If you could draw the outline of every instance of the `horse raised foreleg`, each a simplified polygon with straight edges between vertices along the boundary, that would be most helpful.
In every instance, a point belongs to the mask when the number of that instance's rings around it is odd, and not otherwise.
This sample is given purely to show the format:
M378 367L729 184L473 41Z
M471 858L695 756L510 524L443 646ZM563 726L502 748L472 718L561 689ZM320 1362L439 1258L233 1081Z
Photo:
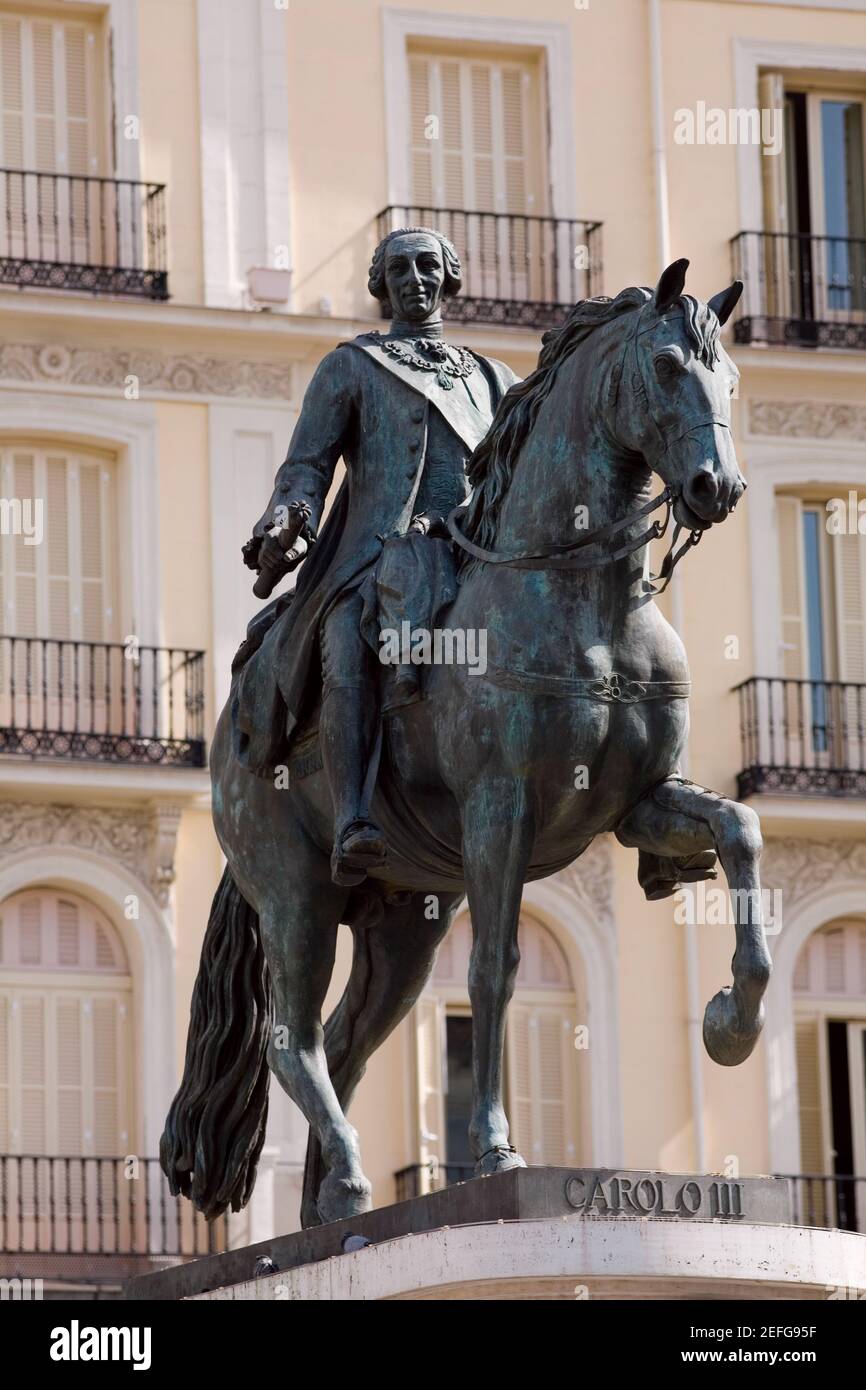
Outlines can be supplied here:
M764 931L759 874L759 862L762 844L758 815L750 808L691 783L674 778L654 788L630 813L615 833L623 844L670 857L687 857L715 846L733 898L736 946L732 962L733 986L721 989L705 1009L703 1033L706 1050L714 1061L725 1066L738 1065L751 1054L763 1026L764 1014L762 999L769 980L771 964Z
M482 782L471 795L463 810L463 857L473 934L469 971L469 988L473 1020L473 1111L469 1133L478 1176L525 1164L523 1159L508 1145L509 1130L502 1097L503 1054L507 1006L513 993L520 958L517 937L522 890L533 841L533 829L525 783L505 778Z

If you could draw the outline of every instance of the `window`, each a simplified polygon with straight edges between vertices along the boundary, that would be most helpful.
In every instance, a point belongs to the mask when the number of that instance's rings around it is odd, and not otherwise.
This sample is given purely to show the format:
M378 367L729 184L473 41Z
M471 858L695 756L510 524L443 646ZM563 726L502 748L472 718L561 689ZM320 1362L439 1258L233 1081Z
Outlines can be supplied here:
M813 1221L866 1232L866 1195L861 1184L843 1181L852 1175L866 1175L866 922L835 922L813 934L800 953L795 971L794 988L797 1073L802 1173L832 1175L836 1182L812 1183L806 1195Z
M506 1105L511 1127L511 1140L530 1164L574 1164L579 1150L577 1059L574 1043L577 1002L568 963L552 933L530 917L522 917L519 932L521 962L514 997L509 1009L506 1039ZM475 1165L468 1148L467 1127L471 1111L471 1018L466 984L471 943L471 924L465 915L456 922L440 948L432 982L416 1007L416 1068L419 1161L423 1164L451 1165L450 1179L462 1178Z
M78 896L47 889L22 892L0 906L0 1153L115 1156L127 1153L131 1140L130 1012L131 984L123 948L111 924L95 907Z
M780 74L766 74L761 80L761 106L784 110L784 158L762 158L766 230L783 235L767 246L767 277L780 301L770 311L801 319L849 319L866 311L866 93L783 80Z
M104 155L101 120L96 119L101 101L98 29L92 22L0 12L0 163L7 168L78 175L98 174Z
M24 636L63 638L95 642L111 640L117 633L112 603L115 541L114 472L110 456L89 451L7 444L0 451L0 475L5 499L18 499L25 523L36 519L35 502L40 501L44 527L44 544L28 544L27 534L0 535L0 593L4 632Z
M409 47L411 202L418 216L429 218L430 210L444 210L437 223L454 241L464 263L464 293L476 298L542 299L545 256L556 262L556 252L544 239L543 223L525 221L548 212L546 152L543 136L541 63L537 55L478 52L475 56L446 47L431 50Z
M851 687L866 684L866 537L855 532L830 534L826 498L777 494L776 501L780 563L781 621L781 675L809 684L787 688L787 724L789 731L810 742L813 752L826 755L832 766L855 766L863 708L863 692L855 688L833 690L825 683L836 681L851 683Z
M517 214L544 213L545 206L540 118L540 88L538 63L529 59L498 59L409 50L412 159L412 202L419 206ZM427 125L431 116L439 128Z

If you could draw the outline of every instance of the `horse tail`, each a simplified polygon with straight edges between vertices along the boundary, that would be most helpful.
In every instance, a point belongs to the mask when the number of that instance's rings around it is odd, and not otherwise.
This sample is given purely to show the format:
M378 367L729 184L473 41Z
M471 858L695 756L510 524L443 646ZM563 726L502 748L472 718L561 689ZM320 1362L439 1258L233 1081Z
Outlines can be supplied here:
M361 920L350 926L353 933L353 958L349 978L340 1000L326 1022L324 1032L324 1044L330 1076L340 1104L344 1111L364 1070L353 1053L356 1025L367 1001L373 972L373 958L369 931ZM310 1127L306 1151L301 1204L301 1225L305 1229L322 1223L317 1206L317 1194L326 1173L320 1141Z
M243 897L227 866L214 897L202 947L199 970L193 991L183 1077L169 1112L160 1144L160 1162L173 1195L184 1194L210 1221L229 1209L240 1210L251 1196L267 1123L269 1071L267 1057L272 1015L271 985L256 914Z

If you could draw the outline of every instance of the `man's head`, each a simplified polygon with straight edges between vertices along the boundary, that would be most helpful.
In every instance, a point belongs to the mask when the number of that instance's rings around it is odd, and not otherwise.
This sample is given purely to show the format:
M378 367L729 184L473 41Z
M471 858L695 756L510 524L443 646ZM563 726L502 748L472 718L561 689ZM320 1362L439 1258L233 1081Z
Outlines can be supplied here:
M372 296L385 304L389 304L394 317L408 322L421 324L437 314L442 300L459 292L462 282L460 261L453 244L439 232L424 228L394 230L381 241L375 251L369 274L368 287Z

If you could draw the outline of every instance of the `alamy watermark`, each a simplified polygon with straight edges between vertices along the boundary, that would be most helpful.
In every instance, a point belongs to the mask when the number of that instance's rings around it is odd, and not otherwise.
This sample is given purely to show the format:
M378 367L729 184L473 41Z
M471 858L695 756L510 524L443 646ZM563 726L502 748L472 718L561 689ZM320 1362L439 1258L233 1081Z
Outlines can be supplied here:
M379 661L384 665L453 665L466 666L470 675L484 675L487 670L487 629L462 628L438 629L414 628L409 621L402 621L399 632L396 628L383 628L380 633Z
M728 890L700 881L680 888L674 895L674 920L679 925L735 926L739 923L746 923L760 914L767 935L778 935L782 928L782 889L734 889Z
M678 108L674 114L674 142L679 145L743 145L762 146L764 156L778 156L782 153L784 134L784 112L782 108L738 108L726 110L709 106L701 99L693 108Z
M5 535L23 536L25 545L41 545L44 537L44 503L42 498L0 498L0 534Z

